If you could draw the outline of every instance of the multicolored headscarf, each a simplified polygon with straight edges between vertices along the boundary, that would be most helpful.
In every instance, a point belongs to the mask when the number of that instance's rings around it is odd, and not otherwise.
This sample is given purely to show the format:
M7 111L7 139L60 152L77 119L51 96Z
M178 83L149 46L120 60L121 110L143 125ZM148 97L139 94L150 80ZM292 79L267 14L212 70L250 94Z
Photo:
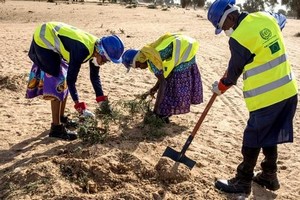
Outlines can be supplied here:
M132 62L138 61L142 63L146 62L148 60L152 62L158 69L162 70L163 68L163 62L159 53L155 48L160 44L161 44L163 40L172 36L174 35L170 33L166 33L152 43L145 45L139 52L137 56L135 56L135 60Z
M162 69L163 68L162 61L161 57L159 53L156 49L149 45L145 45L139 52L135 57L135 59L133 61L134 64L136 60L137 61L143 63L147 61L148 60L152 62L158 69Z
M102 44L101 38L99 38L98 40L97 38L96 45L95 43L97 53L98 53L103 56L105 56L106 59L110 61L111 61L111 60L104 48Z

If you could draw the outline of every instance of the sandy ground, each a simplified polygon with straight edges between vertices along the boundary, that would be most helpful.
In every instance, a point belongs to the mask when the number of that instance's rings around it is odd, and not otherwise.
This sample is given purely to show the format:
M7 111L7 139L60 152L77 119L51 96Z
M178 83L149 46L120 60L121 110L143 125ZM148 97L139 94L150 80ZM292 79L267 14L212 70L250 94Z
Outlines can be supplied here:
M295 115L294 126L295 134L294 143L279 146L278 174L281 185L280 191L272 192L253 184L252 191L248 197L240 195L230 195L219 192L214 188L215 178L232 178L241 159L240 153L243 130L246 124L248 114L242 97L241 80L225 94L217 98L185 155L198 162L191 171L181 164L175 169L172 160L161 156L168 145L179 151L199 118L211 96L210 87L212 82L219 79L225 70L229 57L228 40L225 35L215 36L213 28L206 18L206 10L189 10L178 8L169 8L166 12L161 9L149 9L144 6L130 9L122 5L98 5L94 3L75 4L17 1L7 1L0 4L0 103L0 199L157 199L193 199L197 200L208 199L214 200L223 199L252 199L261 200L278 199L282 200L291 199L296 200L300 199L300 139L299 135L300 121L299 111ZM27 55L34 29L39 23L47 21L61 21L75 26L101 37L113 33L120 36L128 48L139 48L146 43L153 41L165 32L181 32L197 39L200 43L200 49L197 55L197 62L201 71L204 89L204 103L193 107L190 113L171 117L171 123L162 128L164 134L159 137L150 137L145 135L145 130L141 127L142 119L137 117L126 127L121 129L118 123L111 123L108 139L102 144L88 145L80 140L69 142L48 138L51 119L50 102L39 99L28 100L24 98L27 76L32 64ZM151 88L156 80L149 71L132 70L128 74L123 66L109 63L101 67L101 77L104 90L112 102L132 99ZM300 80L300 37L294 37L300 31L300 20L289 19L283 32L289 57L298 81ZM88 77L88 64L83 64L78 81L78 87L81 99L87 102L91 110L96 109L95 95L89 81L85 81L84 77ZM74 113L72 101L68 100L67 113ZM258 162L256 170L261 170Z

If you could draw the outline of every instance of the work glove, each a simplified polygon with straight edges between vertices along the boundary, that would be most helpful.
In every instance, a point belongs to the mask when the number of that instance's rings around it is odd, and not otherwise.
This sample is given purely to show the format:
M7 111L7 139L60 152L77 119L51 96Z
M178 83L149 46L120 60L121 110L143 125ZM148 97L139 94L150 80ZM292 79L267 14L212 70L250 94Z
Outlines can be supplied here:
M99 96L96 98L96 102L98 103L101 113L106 114L111 114L112 112L112 110L108 100L108 97L106 96Z
M224 79L220 79L220 81L215 81L212 85L211 91L214 93L217 93L215 94L219 95L223 94L226 90L230 88L232 86L225 86L222 81Z
M94 113L93 113L87 109L87 106L85 102L78 102L80 103L76 103L74 106L74 107L79 113L81 115L84 117L95 117Z

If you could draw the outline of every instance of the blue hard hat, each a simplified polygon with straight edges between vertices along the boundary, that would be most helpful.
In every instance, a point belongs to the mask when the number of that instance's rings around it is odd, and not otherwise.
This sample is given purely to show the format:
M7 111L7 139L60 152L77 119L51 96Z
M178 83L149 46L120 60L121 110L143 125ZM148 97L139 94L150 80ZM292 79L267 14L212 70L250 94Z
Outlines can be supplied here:
M216 28L215 33L216 34L218 34L222 32L222 27L219 27L219 23L224 13L228 8L227 7L235 4L235 0L217 0L213 2L208 11L207 17L208 19L213 25Z
M110 35L112 36L106 36L101 38L97 40L96 45L97 50L99 54L103 55L109 60L115 63L120 63L122 62L122 58L121 57L124 51L124 45L122 41L119 37L115 35Z
M137 55L139 51L134 49L130 49L128 50L127 50L123 53L122 58L122 62L123 64L127 69L129 71L131 67L135 68L135 60Z

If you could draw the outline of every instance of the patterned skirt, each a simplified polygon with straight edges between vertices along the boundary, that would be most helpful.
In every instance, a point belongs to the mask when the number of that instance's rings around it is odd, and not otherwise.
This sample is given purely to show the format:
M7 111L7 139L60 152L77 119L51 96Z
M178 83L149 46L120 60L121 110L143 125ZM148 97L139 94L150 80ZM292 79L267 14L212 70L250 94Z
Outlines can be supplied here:
M42 99L51 100L56 100L63 101L66 97L68 94L68 89L67 85L66 80L68 65L65 61L62 60L61 63L60 68L60 72L58 77L55 77L42 71L36 64L33 64L29 75L29 79L26 92L26 98L30 99L38 96L42 96L44 98Z
M164 116L168 116L182 114L190 112L190 106L193 104L199 104L203 102L203 90L201 76L197 65L194 61L190 66L181 71L174 71L167 77L166 82L166 87L163 99L161 103L158 107L157 114Z

